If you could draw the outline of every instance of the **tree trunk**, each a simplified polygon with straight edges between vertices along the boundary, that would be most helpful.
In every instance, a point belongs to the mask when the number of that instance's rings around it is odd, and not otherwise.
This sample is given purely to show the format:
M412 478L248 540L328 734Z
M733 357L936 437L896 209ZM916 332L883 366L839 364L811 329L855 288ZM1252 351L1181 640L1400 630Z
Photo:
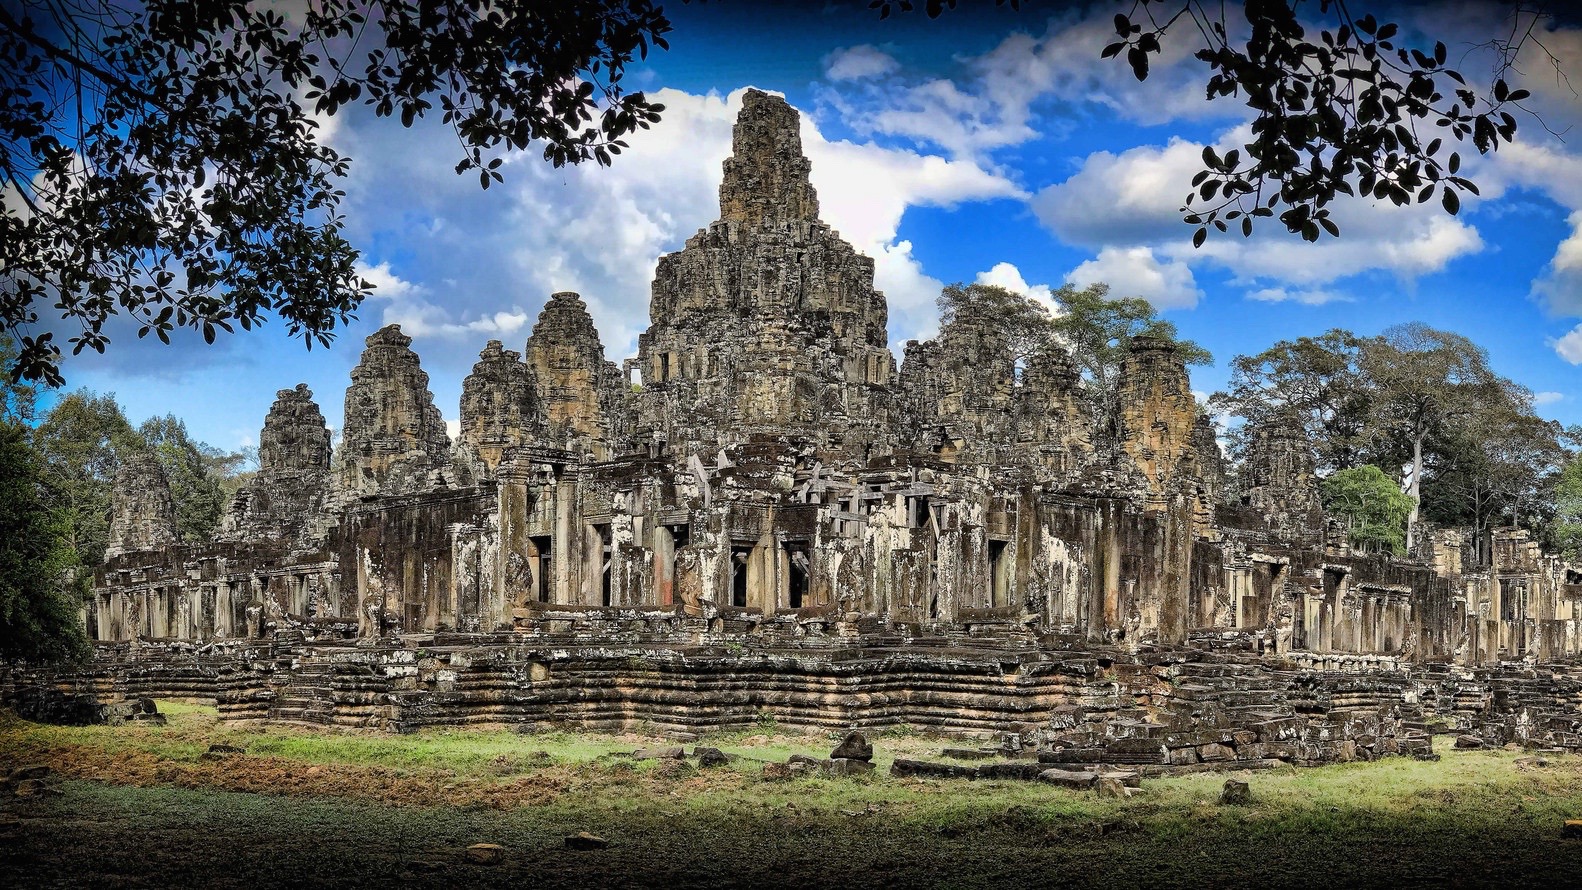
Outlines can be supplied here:
M1420 486L1422 465L1422 450L1424 435L1420 431L1413 438L1413 455L1411 469L1411 480L1408 493L1412 501L1412 507L1408 520L1406 547L1408 554L1412 553L1417 541L1417 528L1419 519L1421 500L1421 490Z

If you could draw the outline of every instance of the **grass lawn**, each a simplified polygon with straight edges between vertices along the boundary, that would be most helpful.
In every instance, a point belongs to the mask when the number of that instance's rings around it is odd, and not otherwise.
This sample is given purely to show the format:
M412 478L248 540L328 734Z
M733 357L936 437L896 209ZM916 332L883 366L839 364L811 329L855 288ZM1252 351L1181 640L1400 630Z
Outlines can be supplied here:
M1512 752L1444 752L1438 764L1394 757L1379 762L1249 773L1255 801L1247 807L1217 804L1224 774L1150 780L1130 799L1116 800L1029 783L889 778L887 765L896 756L936 759L947 742L906 733L875 736L877 774L855 778L764 781L759 762L799 753L825 756L835 738L778 734L771 726L702 740L739 758L729 766L707 770L620 757L636 748L671 744L657 737L474 730L430 731L404 736L298 728L221 726L209 707L161 701L169 726L48 728L0 715L0 768L44 762L63 774L62 795L0 803L0 883L15 886L514 886L792 887L1283 886L1576 886L1582 883L1582 842L1560 839L1562 820L1582 817L1582 757L1555 757L1539 768ZM564 836L585 830L609 839L609 848L584 852L565 849ZM506 848L499 864L471 864L463 850L482 841ZM201 757L212 743L245 748L245 754L210 761Z

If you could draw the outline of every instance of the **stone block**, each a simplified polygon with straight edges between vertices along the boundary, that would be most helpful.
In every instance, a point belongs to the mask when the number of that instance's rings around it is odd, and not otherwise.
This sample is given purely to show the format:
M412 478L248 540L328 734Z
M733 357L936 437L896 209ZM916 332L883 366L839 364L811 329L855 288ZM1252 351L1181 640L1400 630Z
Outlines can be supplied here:
M609 842L603 838L585 831L581 831L576 834L566 836L565 841L566 848L574 850L594 850L603 849L609 846Z
M1048 769L1039 773L1038 781L1058 787L1082 790L1087 790L1095 786L1098 780L1098 775L1092 772L1082 771L1072 771L1057 769Z
M863 761L871 761L873 756L873 748L862 733L857 731L853 731L848 733L830 755L831 759L845 759Z
M497 864L503 860L506 852L504 847L490 843L477 843L466 848L465 855L470 862L479 864L492 865Z
M1224 785L1220 799L1220 804L1231 805L1245 805L1252 803L1252 796L1249 783L1229 778Z

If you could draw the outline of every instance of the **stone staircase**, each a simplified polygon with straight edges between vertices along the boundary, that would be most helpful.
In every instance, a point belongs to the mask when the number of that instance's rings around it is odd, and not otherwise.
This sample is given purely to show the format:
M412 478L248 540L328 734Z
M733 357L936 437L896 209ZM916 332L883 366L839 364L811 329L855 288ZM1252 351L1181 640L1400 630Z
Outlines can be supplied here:
M329 662L304 659L291 670L282 672L288 682L278 690L268 713L269 720L325 725L334 724L335 701L333 665Z

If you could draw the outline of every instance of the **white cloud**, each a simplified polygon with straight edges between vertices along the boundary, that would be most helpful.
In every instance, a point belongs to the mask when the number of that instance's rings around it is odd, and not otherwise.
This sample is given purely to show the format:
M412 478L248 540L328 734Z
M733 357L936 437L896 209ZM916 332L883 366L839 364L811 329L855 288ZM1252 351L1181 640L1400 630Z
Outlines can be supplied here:
M1566 396L1564 393L1552 391L1544 391L1533 394L1533 404L1536 406L1542 406L1556 403L1564 400Z
M1558 245L1554 258L1546 265L1542 275L1532 283L1531 292L1533 296L1543 302L1552 313L1568 315L1582 315L1582 209L1570 214L1568 221L1572 227L1572 233Z
M1333 291L1318 289L1289 289L1281 287L1263 288L1246 293L1248 299L1266 302L1293 302L1315 306L1333 302L1347 302L1351 300L1349 296Z
M1054 316L1061 316L1065 310L1053 297L1053 288L1047 284L1029 285L1021 272L1014 264L1001 261L988 270L977 274L974 282L979 284L994 285L1037 300Z
M899 69L899 62L887 53L871 45L859 45L835 50L825 58L825 73L828 78L835 81L860 80L881 77Z
M1367 198L1340 198L1328 207L1341 230L1341 238L1324 237L1312 244L1288 232L1276 220L1263 220L1249 239L1237 232L1213 233L1201 248L1192 248L1180 210L1193 176L1202 168L1203 144L1173 138L1166 146L1140 146L1118 154L1098 152L1088 156L1079 170L1065 181L1042 189L1030 203L1044 227L1069 244L1114 250L1120 246L1150 246L1158 256L1183 264L1217 263L1230 271L1238 282L1266 292L1263 299L1304 294L1308 303L1336 297L1319 286L1362 272L1385 271L1407 281L1443 269L1451 260L1481 251L1485 245L1477 229L1460 218L1447 216L1436 203L1401 207ZM1247 138L1246 128L1239 127L1222 134L1214 143L1221 155Z
M1143 297L1157 309L1187 308L1194 307L1203 294L1197 287L1193 274L1185 263L1159 257L1147 246L1130 247L1104 247L1096 258L1081 264L1067 276L1072 284L1083 287L1099 282L1108 283L1112 297Z
M1582 365L1582 324L1580 324L1558 339L1551 339L1549 343L1558 355L1572 365Z
M859 132L898 136L939 146L956 157L979 156L988 151L1029 141L1052 125L1040 116L1039 105L1046 101L1087 103L1104 109L1104 114L1152 126L1172 120L1247 116L1246 110L1233 100L1210 103L1203 98L1202 66L1192 58L1192 40L1166 40L1164 54L1152 56L1148 81L1139 83L1124 60L1100 60L1099 49L1114 38L1112 9L1097 8L1085 18L1071 12L1048 19L1042 34L1012 33L983 55L961 60L964 70L959 78L931 77L900 86L888 79L883 87L858 88L831 65L827 74L843 88L827 91L824 97ZM878 60L860 65L854 59L852 69L866 71L876 67ZM884 74L895 74L898 69L885 66Z
M516 306L510 311L486 312L470 319L453 320L451 312L428 299L428 288L403 279L392 271L389 262L370 267L360 263L357 272L373 286L370 299L384 304L381 311L382 325L397 324L405 334L414 338L479 336L505 338L523 332L529 315Z

